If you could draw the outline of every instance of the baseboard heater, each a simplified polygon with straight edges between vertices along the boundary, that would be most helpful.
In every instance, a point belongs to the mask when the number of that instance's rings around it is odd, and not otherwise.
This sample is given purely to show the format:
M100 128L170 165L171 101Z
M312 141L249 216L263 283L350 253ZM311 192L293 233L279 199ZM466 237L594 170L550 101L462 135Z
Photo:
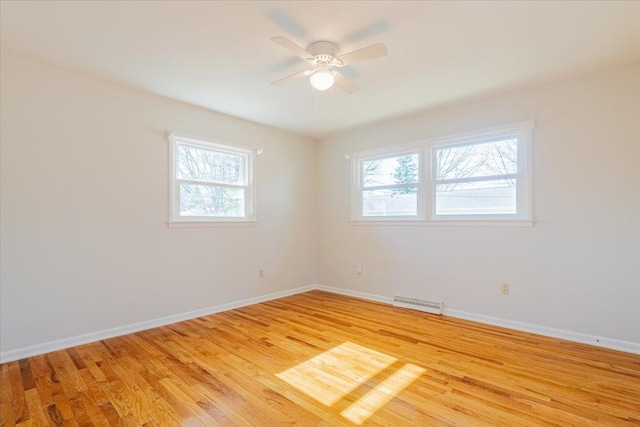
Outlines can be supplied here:
M405 297L399 296L394 296L393 305L395 306L417 310L434 314L442 315L443 311L443 302L431 301L414 298Z

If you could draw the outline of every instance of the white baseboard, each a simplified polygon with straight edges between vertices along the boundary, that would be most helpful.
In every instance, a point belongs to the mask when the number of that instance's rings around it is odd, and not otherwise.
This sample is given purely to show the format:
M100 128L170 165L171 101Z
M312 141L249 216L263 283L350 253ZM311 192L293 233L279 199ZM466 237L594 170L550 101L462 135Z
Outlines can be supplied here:
M640 354L640 343L625 341L585 334L567 330L558 329L527 323L515 321L451 309L445 307L444 314L449 316L507 328L565 340L597 346L636 354Z
M478 322L541 335L581 343L627 352L635 354L640 354L640 343L631 342L585 334L566 330L558 329L527 323L462 311L448 308L445 306L443 314L449 316ZM393 304L393 298L339 288L332 287L321 285L316 285L316 289L338 294L384 303Z
M321 285L310 285L225 304L218 305L201 309L113 328L13 350L0 352L0 364L50 352L145 330L199 317L243 307L314 290L320 290L328 292L392 305L394 298L356 291ZM640 354L640 343L631 342L596 336L520 322L452 309L445 307L444 314L449 316L536 334L637 354Z
M316 285L315 289L337 294L373 301L389 304L393 304L393 298L389 297L386 297L368 293L333 287L321 285Z
M311 285L274 293L225 304L218 305L201 309L164 317L85 334L12 350L0 352L0 363L4 363L80 345L137 332L178 322L221 312L306 292L316 289L315 285Z

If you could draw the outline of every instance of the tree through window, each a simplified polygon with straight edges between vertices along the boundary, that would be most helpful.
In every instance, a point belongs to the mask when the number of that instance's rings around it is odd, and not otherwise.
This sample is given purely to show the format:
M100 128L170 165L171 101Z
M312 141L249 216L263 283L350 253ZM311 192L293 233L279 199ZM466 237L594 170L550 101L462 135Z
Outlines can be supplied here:
M435 215L456 215L517 214L517 185L518 174L517 151L517 139L509 139L458 146L436 148L435 207Z
M418 153L409 153L403 155L363 160L361 164L362 196L361 200L362 208L362 215L371 217L380 216L416 216L418 211L418 202L417 191L419 179L418 168Z
M251 150L204 141L188 137L172 135L173 173L172 196L172 221L184 221L246 220L252 216L252 156Z
M395 146L381 148L352 154L352 219L357 221L380 220L443 220L448 221L491 220L532 220L531 205L532 167L531 158L533 121L524 121L486 129Z

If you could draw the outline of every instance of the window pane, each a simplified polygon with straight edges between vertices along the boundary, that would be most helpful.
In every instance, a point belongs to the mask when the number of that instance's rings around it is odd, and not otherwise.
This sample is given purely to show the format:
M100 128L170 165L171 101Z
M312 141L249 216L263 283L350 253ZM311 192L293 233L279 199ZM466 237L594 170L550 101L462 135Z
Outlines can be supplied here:
M235 184L244 185L244 156L207 150L184 145L178 145L178 169L177 174L178 179L192 180L216 183Z
M437 162L437 170L436 179L440 180L513 174L517 174L517 139L511 139L473 145L447 148L440 148L436 150Z
M516 180L492 180L480 182L449 184L441 184L436 186L436 198L435 202L437 215L462 215L485 214L516 214Z
M411 187L409 188L404 188L377 190L365 190L362 194L362 216L400 216L417 215L417 188Z
M362 161L361 168L363 187L400 184L412 184L418 182L418 154L407 155L374 160Z
M245 217L244 196L244 189L240 188L234 188L210 186L205 185L180 184L180 216L196 216L219 217Z

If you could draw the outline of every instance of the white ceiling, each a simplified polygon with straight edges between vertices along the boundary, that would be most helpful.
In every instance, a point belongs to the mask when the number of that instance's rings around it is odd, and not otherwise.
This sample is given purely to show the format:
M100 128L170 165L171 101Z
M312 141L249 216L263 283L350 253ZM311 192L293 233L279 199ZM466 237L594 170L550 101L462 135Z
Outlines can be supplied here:
M516 1L512 2L324 1L272 2L141 1L103 2L74 1L0 2L0 37L2 52L37 59L206 108L318 138L354 126L479 95L586 72L640 59L640 2ZM314 107L311 87L305 78L277 88L268 83L307 68L305 61L297 59L269 39L282 34L305 48L315 40L335 41L342 53L383 41L390 51L388 56L342 69L362 90L351 96L338 91L316 92Z

